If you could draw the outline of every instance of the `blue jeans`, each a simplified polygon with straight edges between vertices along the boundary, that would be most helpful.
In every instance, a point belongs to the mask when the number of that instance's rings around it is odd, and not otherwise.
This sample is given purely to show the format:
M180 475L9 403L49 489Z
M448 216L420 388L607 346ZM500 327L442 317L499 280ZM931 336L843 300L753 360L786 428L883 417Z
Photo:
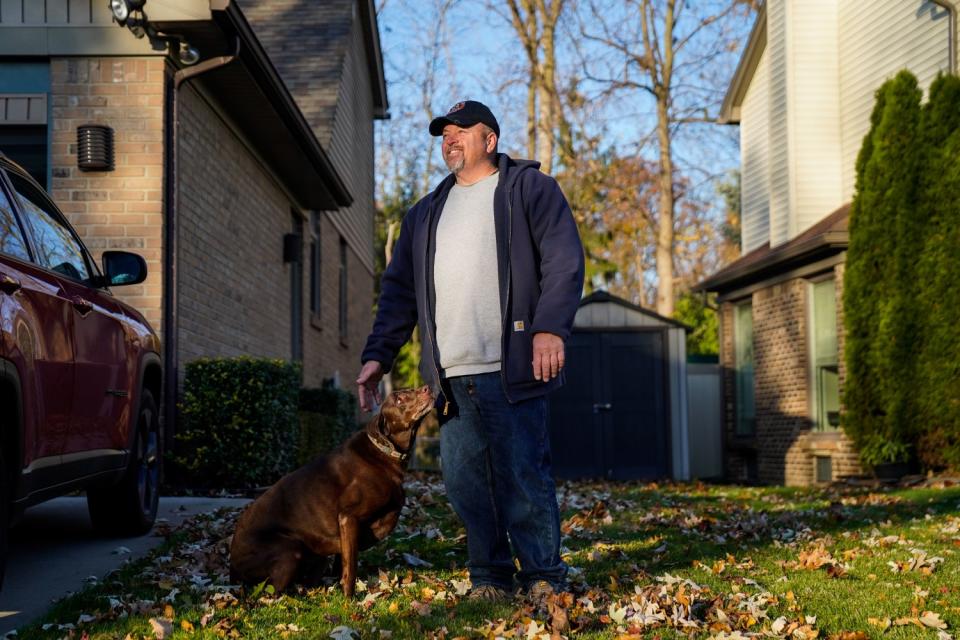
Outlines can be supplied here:
M450 378L448 382L459 414L441 427L441 462L448 498L466 527L470 577L474 586L491 585L512 590L515 571L511 544L521 566L517 578L523 587L536 580L546 580L556 588L564 587L567 567L560 558L560 525L555 486L551 476L549 438L546 421L546 397L541 397L511 405L504 393L499 372Z

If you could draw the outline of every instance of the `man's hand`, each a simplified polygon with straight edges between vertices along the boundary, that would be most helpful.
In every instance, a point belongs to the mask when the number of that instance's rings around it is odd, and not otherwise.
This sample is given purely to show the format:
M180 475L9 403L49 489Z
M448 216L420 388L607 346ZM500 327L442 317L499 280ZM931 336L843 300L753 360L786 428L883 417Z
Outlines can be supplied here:
M357 379L360 408L364 412L370 411L374 403L379 404L381 401L381 396L379 390L379 382L383 376L383 368L380 362L371 360L364 363Z
M534 334L533 341L533 370L535 379L547 382L551 379L557 377L564 364L564 343L560 337L550 333L542 332Z

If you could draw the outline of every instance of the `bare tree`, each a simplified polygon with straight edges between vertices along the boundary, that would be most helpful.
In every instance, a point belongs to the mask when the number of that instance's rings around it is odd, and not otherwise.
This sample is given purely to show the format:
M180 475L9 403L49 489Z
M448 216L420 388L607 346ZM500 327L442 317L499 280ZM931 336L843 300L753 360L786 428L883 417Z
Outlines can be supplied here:
M676 281L674 260L675 254L677 191L677 168L673 143L679 131L691 124L709 122L722 95L723 82L710 77L711 67L719 57L734 50L728 18L749 11L751 3L737 0L630 0L613 2L590 0L581 16L581 35L590 46L583 49L591 53L582 56L586 77L601 84L604 93L639 93L653 100L658 169L658 201L655 255L657 279L656 308L658 313L669 317L673 314Z
M506 16L520 40L527 59L528 76L527 95L527 149L530 156L540 161L542 172L552 173L555 154L555 144L560 132L569 135L570 126L564 115L557 87L557 67L556 38L557 26L565 5L565 0L506 0L509 12ZM504 16L498 6L493 4L491 8Z

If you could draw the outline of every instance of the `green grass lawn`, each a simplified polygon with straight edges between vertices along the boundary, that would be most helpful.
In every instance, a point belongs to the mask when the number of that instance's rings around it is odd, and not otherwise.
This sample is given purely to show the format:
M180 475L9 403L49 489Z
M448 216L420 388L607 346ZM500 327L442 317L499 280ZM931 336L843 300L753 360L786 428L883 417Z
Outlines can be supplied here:
M541 615L519 601L495 606L466 600L465 535L443 495L438 478L420 474L407 483L407 505L399 526L387 541L361 555L361 591L349 602L336 585L284 595L244 592L228 585L228 540L237 512L227 511L197 519L172 533L164 546L147 559L125 567L97 584L57 604L40 624L19 630L18 639L49 638L459 638L666 638L684 636L729 640L751 636L808 639L862 640L866 638L952 640L960 625L960 487L786 489L685 484L565 483L559 489L563 519L563 556L571 567L571 593L558 596Z

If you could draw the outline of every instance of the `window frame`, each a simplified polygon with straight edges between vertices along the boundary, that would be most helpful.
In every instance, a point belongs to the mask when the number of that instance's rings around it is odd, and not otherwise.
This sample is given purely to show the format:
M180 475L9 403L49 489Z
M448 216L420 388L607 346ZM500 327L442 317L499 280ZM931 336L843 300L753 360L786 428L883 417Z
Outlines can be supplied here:
M312 326L319 330L323 329L321 316L322 308L322 293L323 289L322 276L322 255L321 212L311 212L310 224L309 265L308 281L310 318Z
M751 438L756 436L756 396L755 373L755 337L753 329L753 306L752 297L747 299L734 303L733 312L734 389L735 409L734 436L738 438ZM744 339L741 321L741 315L743 308L749 308L751 349L750 376L751 386L749 390L753 412L752 416L744 415L744 409L743 394L748 391L744 388L740 345Z
M837 367L837 408L838 414L840 409L839 376L839 335L840 327L837 321L836 278L833 271L808 280L808 329L808 381L810 405L809 410L813 431L820 433L833 433L840 430L839 424L835 426L830 425L826 417L829 413L821 403L822 397L818 372L821 365ZM816 317L817 315L816 288L830 282L833 290L833 312L831 316L834 323L834 347L833 358L826 359L818 354Z
M349 289L347 265L348 261L348 248L346 239L341 235L339 249L339 296L338 313L339 339L342 346L348 346L348 328L349 324L348 311L348 297Z
M0 173L4 174L5 183L12 198L13 207L30 246L31 264L47 272L91 288L107 290L106 286L101 284L104 280L99 268L86 246L69 221L43 187L31 176L5 157L0 157ZM30 188L34 189L46 207L47 213L51 215L55 222L65 228L70 236L79 246L89 277L81 280L55 270L40 262L37 251L39 243L33 232L32 226L26 223L26 216L20 199L20 195L11 178L14 175L25 181Z

